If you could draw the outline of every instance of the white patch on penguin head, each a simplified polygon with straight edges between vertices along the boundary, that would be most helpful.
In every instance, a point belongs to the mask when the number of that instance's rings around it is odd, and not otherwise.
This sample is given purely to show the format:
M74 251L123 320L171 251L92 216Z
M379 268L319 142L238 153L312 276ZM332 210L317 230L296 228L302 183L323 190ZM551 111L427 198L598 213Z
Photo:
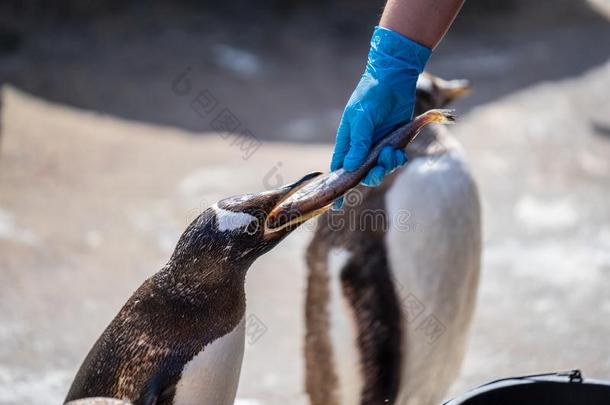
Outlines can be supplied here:
M217 226L219 231L223 232L230 231L234 231L243 228L244 230L254 221L258 219L254 216L243 212L235 212L231 211L221 208L215 203L212 207L215 213Z

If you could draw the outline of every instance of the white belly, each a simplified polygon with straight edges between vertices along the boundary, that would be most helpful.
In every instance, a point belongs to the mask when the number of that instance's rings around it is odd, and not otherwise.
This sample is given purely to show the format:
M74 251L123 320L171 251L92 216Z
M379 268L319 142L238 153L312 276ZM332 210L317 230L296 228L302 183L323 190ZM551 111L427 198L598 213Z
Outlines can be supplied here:
M448 388L458 374L463 356L477 292L481 249L480 209L477 191L472 178L459 155L448 154L439 158L432 164L424 159L416 160L398 177L387 195L386 204L390 221L407 211L413 226L405 227L400 224L391 223L386 238L389 262L403 302L403 362L401 384L397 403L403 405L435 405L441 402Z
M244 351L245 333L245 326L243 318L236 328L228 334L216 340L204 347L204 350L194 357L184 368L180 379L177 385L173 404L178 405L233 405L238 385Z
M363 383L362 375L360 367L361 362L357 342L357 329L353 312L351 307L346 300L343 293L340 276L342 270L350 257L350 252L342 249L333 249L328 253L329 289L329 308L330 340L332 347L332 360L336 370L337 385L335 394L339 404L359 404Z

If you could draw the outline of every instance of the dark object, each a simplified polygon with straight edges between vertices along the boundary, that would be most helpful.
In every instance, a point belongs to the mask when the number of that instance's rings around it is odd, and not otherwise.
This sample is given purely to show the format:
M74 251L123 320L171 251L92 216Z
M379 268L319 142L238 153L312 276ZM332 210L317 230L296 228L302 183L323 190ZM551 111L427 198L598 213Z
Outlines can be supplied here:
M605 405L610 403L610 382L598 380L584 379L581 374L580 370L570 370L572 371L509 378L494 381L474 389L459 397L445 403L445 405L507 405L511 404L530 405Z

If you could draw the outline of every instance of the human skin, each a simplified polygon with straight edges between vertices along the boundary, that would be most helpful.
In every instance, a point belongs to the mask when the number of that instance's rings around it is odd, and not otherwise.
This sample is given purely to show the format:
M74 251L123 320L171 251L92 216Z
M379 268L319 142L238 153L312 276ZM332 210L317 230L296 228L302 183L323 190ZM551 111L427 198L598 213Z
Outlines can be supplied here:
M463 4L465 0L388 0L380 21L380 26L391 29L433 50L443 37L449 28Z
M418 74L422 72L431 52L444 36L463 4L464 0L388 0L379 24L373 32L366 68L359 82L346 105L337 132L336 140L330 167L333 171L342 168L349 172L357 170L366 159L372 145L383 136L411 118L415 99L415 90ZM378 164L369 170L361 184L372 187L381 184L383 177L407 161L404 151L393 149L389 146L379 155ZM340 208L341 199L335 203L335 208Z

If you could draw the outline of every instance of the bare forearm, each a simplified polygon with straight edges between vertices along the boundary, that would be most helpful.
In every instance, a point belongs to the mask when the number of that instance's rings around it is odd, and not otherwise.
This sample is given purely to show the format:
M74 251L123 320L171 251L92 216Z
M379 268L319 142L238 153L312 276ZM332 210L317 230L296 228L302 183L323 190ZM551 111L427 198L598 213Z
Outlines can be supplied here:
M388 0L380 21L380 26L391 29L415 41L432 49L438 44L449 28L455 17L463 4L464 0Z

